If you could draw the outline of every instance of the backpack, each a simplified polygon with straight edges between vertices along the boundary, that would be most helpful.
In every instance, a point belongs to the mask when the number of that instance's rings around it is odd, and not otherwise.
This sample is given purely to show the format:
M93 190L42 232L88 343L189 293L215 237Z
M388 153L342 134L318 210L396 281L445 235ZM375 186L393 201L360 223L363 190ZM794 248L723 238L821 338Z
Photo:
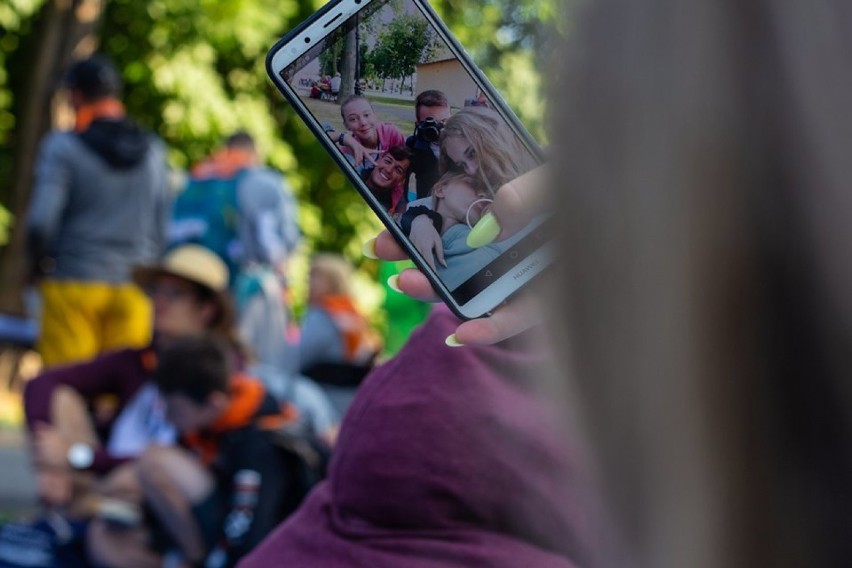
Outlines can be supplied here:
M286 179L281 177L282 191L282 201L281 214L283 219L282 230L282 238L289 254L293 252L301 240L302 236L302 232L299 225L298 214L299 209L297 201L289 184Z
M200 179L191 178L184 190L178 194L173 204L167 238L167 249L189 243L204 246L218 255L226 264L229 270L231 285L235 282L239 268L239 260L242 255L241 246L238 236L238 226L240 215L237 192L237 186L243 175L244 170L232 177L225 179L213 177Z
M326 477L330 456L330 449L326 443L317 437L311 426L295 405L289 402L281 402L279 414L262 416L256 419L255 424L258 429L263 432L269 442L277 449L285 475L283 479L290 485L280 512L282 520L294 512L313 487Z

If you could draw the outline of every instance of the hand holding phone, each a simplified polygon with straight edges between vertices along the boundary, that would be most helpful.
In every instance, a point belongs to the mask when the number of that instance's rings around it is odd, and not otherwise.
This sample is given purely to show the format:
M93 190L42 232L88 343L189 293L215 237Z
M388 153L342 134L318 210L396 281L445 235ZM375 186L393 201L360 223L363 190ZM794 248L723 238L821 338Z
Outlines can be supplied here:
M454 341L463 344L487 344L496 343L523 332L542 321L542 311L535 295L521 289L514 297L495 309L489 317L468 321L461 324L454 334ZM506 184L496 194L492 210L493 224L497 231L492 239L506 238L523 228L523 219L529 219L536 215L541 203L542 187L546 182L544 168L537 168ZM435 301L437 297L428 278L422 272L412 269L399 274L398 286L405 293L420 300ZM379 258L394 261L409 257L388 232L384 231L375 240L372 250ZM483 226L477 223L472 233Z
M490 312L542 271L551 260L543 229L544 217L502 220L506 226L522 225L481 247L468 244L481 218L493 220L488 211L502 186L542 163L541 152L518 120L424 0L334 0L280 41L270 52L266 63L271 78L384 224L392 237L421 270L435 292L461 318L476 318ZM313 86L339 71L342 77L337 95L331 99ZM392 40L402 35L411 40L401 44Z

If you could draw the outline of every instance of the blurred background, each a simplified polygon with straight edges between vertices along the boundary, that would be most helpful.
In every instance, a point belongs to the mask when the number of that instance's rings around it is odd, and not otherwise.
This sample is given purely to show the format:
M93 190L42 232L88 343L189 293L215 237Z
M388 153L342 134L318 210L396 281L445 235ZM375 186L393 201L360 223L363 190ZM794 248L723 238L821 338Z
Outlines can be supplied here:
M3 0L0 4L0 314L26 315L26 272L23 218L29 202L34 162L40 139L52 127L70 127L74 120L59 88L64 69L72 62L100 50L116 61L125 81L125 102L129 115L165 140L177 186L190 166L210 153L229 134L241 128L251 132L268 164L284 172L300 201L300 224L305 237L301 249L289 268L293 310L298 318L304 307L308 257L315 251L341 252L357 266L356 295L377 326L385 326L377 263L361 256L362 243L377 233L381 226L267 78L264 65L266 52L284 34L323 5L322 1L294 0ZM558 18L556 0L433 0L432 5L537 139L546 144L544 109L550 41L568 30L568 22ZM21 462L23 443L19 397L21 383L40 369L35 353L10 353L10 345L0 345L0 470L7 479L2 483L26 494L27 470ZM362 57L361 77L384 80L366 52ZM6 493L0 496L0 516L17 506Z

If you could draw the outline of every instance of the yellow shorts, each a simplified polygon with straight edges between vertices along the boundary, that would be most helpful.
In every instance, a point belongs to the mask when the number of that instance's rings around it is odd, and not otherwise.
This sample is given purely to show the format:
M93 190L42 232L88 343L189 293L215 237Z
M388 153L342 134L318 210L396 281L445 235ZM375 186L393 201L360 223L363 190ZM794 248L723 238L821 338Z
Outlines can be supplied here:
M51 366L87 360L103 352L128 347L141 348L150 342L152 330L152 306L146 295L135 284L115 284L90 282L46 280L40 284L42 303L41 329L37 346L45 366Z

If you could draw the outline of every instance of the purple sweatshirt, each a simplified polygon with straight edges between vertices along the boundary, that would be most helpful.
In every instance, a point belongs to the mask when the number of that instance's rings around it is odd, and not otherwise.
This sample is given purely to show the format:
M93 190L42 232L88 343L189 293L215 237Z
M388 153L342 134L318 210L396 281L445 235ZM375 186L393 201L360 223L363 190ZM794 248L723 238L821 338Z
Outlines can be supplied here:
M150 349L130 349L122 350L100 356L88 362L50 369L27 383L24 393L24 408L28 426L32 429L37 422L51 423L50 411L52 395L56 387L62 385L71 387L89 402L101 396L114 396L117 404L113 417L117 417L130 399L149 380L154 369L155 359L152 359L153 353ZM113 456L103 449L96 449L91 470L103 473L128 460ZM95 425L104 440L107 436L113 421L99 423Z
M542 359L505 343L498 346L446 348L443 340L459 323L446 309L437 308L396 357L369 375L344 420L327 479L315 488L298 510L242 561L241 568L265 568L269 566L314 566L326 568L430 568L434 567L567 568L587 563L589 526L582 497L578 458L556 426L553 410L528 390L528 380Z

